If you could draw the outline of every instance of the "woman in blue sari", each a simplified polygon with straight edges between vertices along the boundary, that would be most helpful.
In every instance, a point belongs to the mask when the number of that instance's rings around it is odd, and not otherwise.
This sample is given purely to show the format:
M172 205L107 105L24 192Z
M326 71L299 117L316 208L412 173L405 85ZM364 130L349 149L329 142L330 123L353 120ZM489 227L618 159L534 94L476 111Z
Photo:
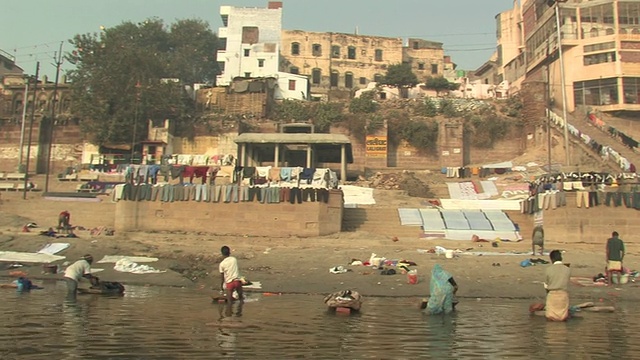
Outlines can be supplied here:
M430 285L430 296L426 306L425 312L431 315L446 314L453 312L455 306L454 297L458 289L457 285L451 274L443 270L441 266L437 264L435 264L432 270Z

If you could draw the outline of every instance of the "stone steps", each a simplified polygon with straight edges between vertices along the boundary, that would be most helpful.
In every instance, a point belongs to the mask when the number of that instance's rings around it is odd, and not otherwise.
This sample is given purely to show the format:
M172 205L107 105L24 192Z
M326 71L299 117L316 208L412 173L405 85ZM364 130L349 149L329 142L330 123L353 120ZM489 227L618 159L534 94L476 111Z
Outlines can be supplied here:
M384 236L389 236L418 238L421 232L421 227L401 226L397 208L345 208L343 214L342 231L362 231Z

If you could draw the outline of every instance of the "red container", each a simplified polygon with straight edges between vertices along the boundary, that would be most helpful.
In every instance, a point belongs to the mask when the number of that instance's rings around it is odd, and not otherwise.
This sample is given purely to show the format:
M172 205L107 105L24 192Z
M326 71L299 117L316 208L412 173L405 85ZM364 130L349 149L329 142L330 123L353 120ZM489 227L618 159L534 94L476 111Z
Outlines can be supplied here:
M412 270L408 272L407 275L408 284L412 284L413 285L418 284L418 276L417 271L413 270Z

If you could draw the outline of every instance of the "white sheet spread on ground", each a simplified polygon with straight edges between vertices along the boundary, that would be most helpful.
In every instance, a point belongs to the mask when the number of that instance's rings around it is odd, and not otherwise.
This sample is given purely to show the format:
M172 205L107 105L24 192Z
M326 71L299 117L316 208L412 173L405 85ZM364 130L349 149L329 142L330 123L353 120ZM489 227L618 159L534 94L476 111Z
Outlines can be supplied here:
M344 203L345 207L355 207L358 205L371 205L376 204L373 195L373 189L349 185L341 185L340 188L343 192L344 198Z
M243 285L243 288L246 289L262 289L261 282L257 281L251 281L251 284L249 285Z
M12 262L35 263L49 263L64 259L66 257L57 255L38 253L16 252L8 251L0 251L0 261Z
M70 247L70 243L47 243L43 248L38 251L38 253L44 254L48 254L53 255L66 249Z
M114 270L121 272L124 272L138 274L159 273L163 273L167 270L159 270L154 268L147 265L139 264L130 260L125 258L119 260L115 263Z
M102 259L97 262L98 263L115 263L122 259L126 259L132 262L141 263L154 262L158 261L158 258L146 257L134 256L112 255L105 255Z
M423 222L419 209L411 208L399 208L398 211L400 219L401 225L414 226L421 226Z
M480 181L484 193L488 195L490 197L499 195L498 189L493 181L485 180L487 181Z
M520 210L520 205L519 201L509 200L472 200L450 199L440 199L441 204L444 209L459 210L482 210L486 209L497 210Z
M507 162L503 162L499 163L489 164L482 165L483 168L506 168L510 169L513 167L513 163L509 161Z

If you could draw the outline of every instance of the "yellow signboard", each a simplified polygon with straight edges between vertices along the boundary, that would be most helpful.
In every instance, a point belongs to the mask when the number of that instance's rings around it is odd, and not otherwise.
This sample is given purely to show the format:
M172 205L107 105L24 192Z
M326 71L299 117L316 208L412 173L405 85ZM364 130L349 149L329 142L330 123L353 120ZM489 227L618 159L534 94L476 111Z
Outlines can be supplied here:
M366 157L387 157L387 136L374 136L368 135L366 138Z

